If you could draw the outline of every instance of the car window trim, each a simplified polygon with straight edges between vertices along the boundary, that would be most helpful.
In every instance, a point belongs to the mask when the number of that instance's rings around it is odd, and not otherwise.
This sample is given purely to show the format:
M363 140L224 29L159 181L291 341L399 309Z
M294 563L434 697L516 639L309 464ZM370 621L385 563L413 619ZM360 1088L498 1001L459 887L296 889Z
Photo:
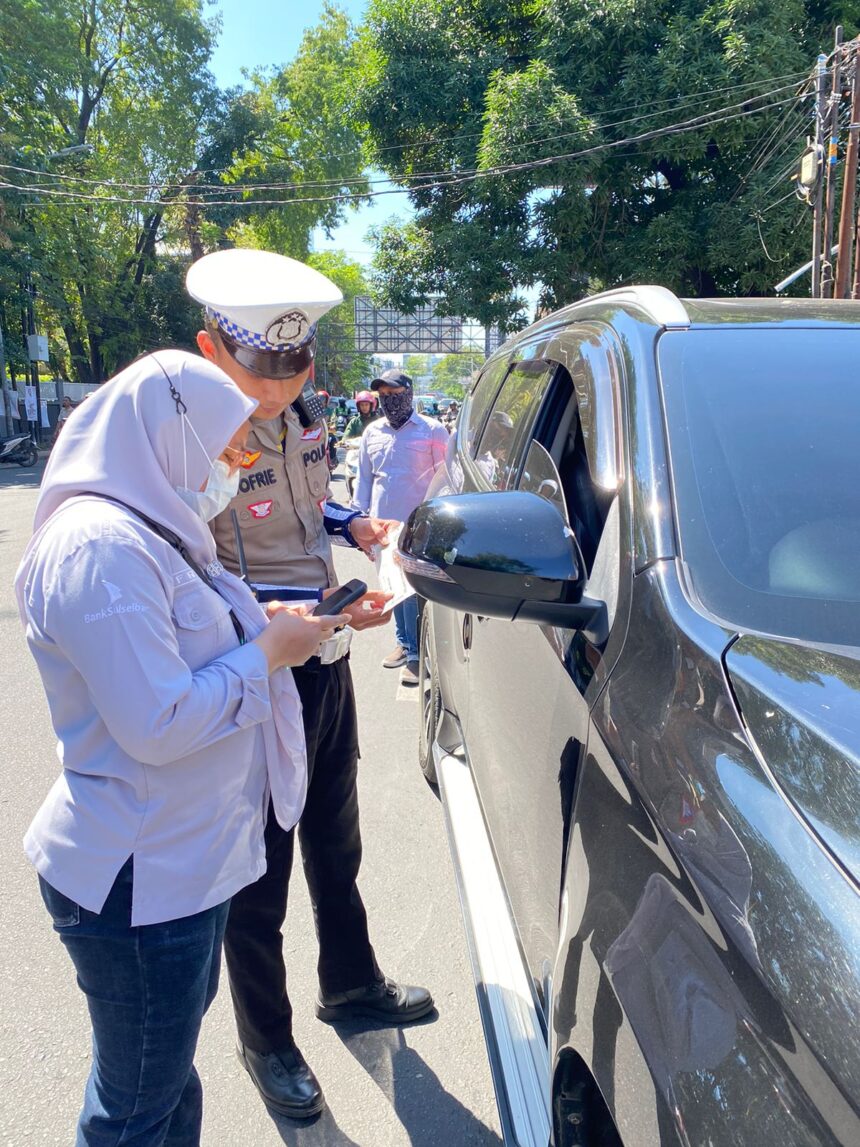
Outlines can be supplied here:
M521 356L511 358L501 384L488 407L482 421L481 432L475 442L476 448L482 440L490 417L494 410L502 391L509 381L513 372L519 367L523 366L538 373L545 373L549 376L529 430L522 438L523 445L515 462L508 475L509 483L505 489L516 489L521 476L529 446L535 435L535 428L539 425L541 416L548 398L553 388L556 376L556 365L536 355ZM487 490L497 490L487 480L473 458L474 472L481 474L482 484Z
M470 445L477 445L483 434L487 420L501 389L509 375L512 363L504 359L492 358L487 360L471 388L467 397L470 406L465 410L466 417L471 411L471 401L477 388L486 374L496 367L501 362L505 368L489 402L486 406L480 420L480 424L475 429L475 433ZM458 449L462 459L474 464L474 457L458 433ZM468 416L463 419L463 426L468 430Z
M565 367L573 383L591 476L596 486L608 492L619 490L624 477L621 428L621 367L610 328L599 322L581 322L555 333L545 347L544 354L547 359L555 361ZM592 369L589 374L596 384L586 389L578 378L577 361L582 358L582 345L596 339L608 365L607 375L599 376Z

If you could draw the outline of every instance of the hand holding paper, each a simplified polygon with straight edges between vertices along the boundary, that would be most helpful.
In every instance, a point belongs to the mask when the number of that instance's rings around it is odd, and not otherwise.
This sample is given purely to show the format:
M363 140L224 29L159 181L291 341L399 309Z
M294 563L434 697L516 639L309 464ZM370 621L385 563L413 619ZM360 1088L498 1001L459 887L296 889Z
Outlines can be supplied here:
M385 605L386 613L415 593L407 581L397 558L398 543L403 527L403 523L399 523L396 528L389 530L387 544L383 546L374 544L371 551L376 568L380 587L384 592L393 596Z

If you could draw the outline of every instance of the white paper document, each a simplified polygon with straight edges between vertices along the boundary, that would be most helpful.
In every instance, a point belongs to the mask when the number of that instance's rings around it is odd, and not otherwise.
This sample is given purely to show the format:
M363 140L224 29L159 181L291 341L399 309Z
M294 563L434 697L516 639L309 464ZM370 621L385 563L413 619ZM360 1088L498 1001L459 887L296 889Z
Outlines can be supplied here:
M397 558L398 543L403 529L403 524L397 530L388 534L388 546L373 545L372 551L380 589L384 592L394 594L392 600L386 603L384 613L389 611L415 593L407 581Z

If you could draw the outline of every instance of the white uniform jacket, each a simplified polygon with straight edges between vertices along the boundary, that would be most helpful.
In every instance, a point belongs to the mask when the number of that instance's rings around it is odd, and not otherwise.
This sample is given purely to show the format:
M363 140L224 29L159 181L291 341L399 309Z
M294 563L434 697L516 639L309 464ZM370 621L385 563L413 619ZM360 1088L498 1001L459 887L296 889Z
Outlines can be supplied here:
M18 595L29 643L44 682L63 770L27 832L24 849L49 884L93 912L100 911L118 872L130 855L134 857L132 925L182 918L222 902L265 872L264 825L270 790L279 821L287 827L296 821L304 803L306 772L300 703L289 669L268 676L265 655L250 641L265 622L249 591L226 571L222 573L248 632L249 642L240 646L226 602L190 569L176 551L128 511L101 498L74 498L47 522Z

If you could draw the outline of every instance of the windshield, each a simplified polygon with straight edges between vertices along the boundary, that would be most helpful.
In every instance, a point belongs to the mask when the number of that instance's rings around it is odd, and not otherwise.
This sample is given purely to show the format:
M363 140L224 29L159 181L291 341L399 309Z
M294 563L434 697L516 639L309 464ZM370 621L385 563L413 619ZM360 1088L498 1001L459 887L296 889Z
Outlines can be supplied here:
M738 629L752 629L797 639L834 644L860 645L860 329L724 329L668 332L659 339L658 356L668 433L677 525L682 556L692 588L705 608Z

